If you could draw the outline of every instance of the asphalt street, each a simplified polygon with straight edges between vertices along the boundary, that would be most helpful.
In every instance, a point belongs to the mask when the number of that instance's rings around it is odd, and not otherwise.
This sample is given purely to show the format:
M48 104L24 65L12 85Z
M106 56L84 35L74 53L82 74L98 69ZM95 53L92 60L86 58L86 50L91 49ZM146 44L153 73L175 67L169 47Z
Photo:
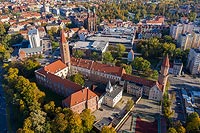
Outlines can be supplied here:
M2 80L1 82L2 78L2 71L0 67L0 132L2 133L6 133L7 131L7 120L6 116L7 118L6 107L6 103L5 94L2 87Z

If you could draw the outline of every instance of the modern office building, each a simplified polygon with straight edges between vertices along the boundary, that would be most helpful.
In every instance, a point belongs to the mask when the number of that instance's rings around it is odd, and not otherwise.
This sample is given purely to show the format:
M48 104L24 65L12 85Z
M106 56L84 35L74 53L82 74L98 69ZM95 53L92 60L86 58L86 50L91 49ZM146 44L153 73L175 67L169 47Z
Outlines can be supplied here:
M41 41L40 40L39 33L38 29L31 29L30 31L29 29L28 36L30 44L30 48L34 48L42 46L41 45Z

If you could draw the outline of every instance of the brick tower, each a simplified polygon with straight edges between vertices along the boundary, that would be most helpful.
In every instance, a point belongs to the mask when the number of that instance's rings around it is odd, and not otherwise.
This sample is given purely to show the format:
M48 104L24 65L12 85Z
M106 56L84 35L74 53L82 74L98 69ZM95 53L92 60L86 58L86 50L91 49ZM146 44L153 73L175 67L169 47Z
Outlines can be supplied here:
M60 37L60 49L61 59L63 63L68 64L69 68L70 66L70 55L69 46L64 34L64 30L61 30Z
M165 89L167 82L168 78L169 74L168 76L169 67L170 67L168 55L164 58L164 59L162 63L161 70L161 71L158 78L158 82L161 86L162 84L163 93L165 90Z
M97 31L96 23L97 19L96 12L95 14L95 10L94 8L92 14L88 8L88 14L87 18L85 22L85 27L89 32L93 32Z

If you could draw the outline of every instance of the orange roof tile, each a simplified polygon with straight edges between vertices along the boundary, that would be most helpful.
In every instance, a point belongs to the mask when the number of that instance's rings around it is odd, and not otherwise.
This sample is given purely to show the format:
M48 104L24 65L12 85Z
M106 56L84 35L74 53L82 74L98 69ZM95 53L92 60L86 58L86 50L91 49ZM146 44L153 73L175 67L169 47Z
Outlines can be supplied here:
M66 64L65 64L60 60L58 60L44 67L44 70L49 72L53 74L67 67Z
M75 83L67 79L64 79L60 77L48 72L43 69L45 68L42 68L38 70L35 72L45 76L46 77L46 81L47 80L53 81L50 83L54 83L59 84L59 85L64 87L64 90L63 91L66 89L71 89L71 91L76 92L82 89L82 86ZM62 94L59 95L63 95L65 96L67 95L63 94L63 92L59 92Z
M152 86L156 85L157 82L152 80L149 80L144 78L133 76L134 75L123 74L122 79L125 80L140 84L150 87L154 87Z
M72 57L71 60L71 65L79 67L82 67L88 69L97 71L105 73L114 75L119 76L121 77L123 73L125 73L124 69L120 67L108 65L106 64L102 64L97 62L91 61L93 60L80 59Z
M69 107L71 107L84 101L89 100L92 98L96 97L97 95L93 92L87 88L85 88L72 94L64 100L63 101L63 102L68 104Z
M114 75L122 77L120 76L124 75L122 74L125 73L123 68L121 67L113 66L105 64L97 63L99 62L94 62L91 69L97 71L99 71L105 73Z

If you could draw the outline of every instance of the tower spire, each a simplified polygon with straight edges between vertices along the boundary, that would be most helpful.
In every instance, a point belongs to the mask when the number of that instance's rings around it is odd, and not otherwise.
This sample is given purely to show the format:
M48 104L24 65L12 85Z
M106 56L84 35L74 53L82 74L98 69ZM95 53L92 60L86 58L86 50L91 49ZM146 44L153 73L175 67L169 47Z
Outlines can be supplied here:
M162 89L163 93L164 93L168 78L169 74L168 76L168 73L170 66L168 54L167 54L162 63L161 70L158 78L158 82L161 86L162 84Z
M60 38L60 42L63 44L67 42L65 35L65 33L63 29L62 28Z
M60 31L60 50L61 58L63 63L68 64L69 68L70 66L70 55L69 46L67 40L65 36L65 33L63 29Z

